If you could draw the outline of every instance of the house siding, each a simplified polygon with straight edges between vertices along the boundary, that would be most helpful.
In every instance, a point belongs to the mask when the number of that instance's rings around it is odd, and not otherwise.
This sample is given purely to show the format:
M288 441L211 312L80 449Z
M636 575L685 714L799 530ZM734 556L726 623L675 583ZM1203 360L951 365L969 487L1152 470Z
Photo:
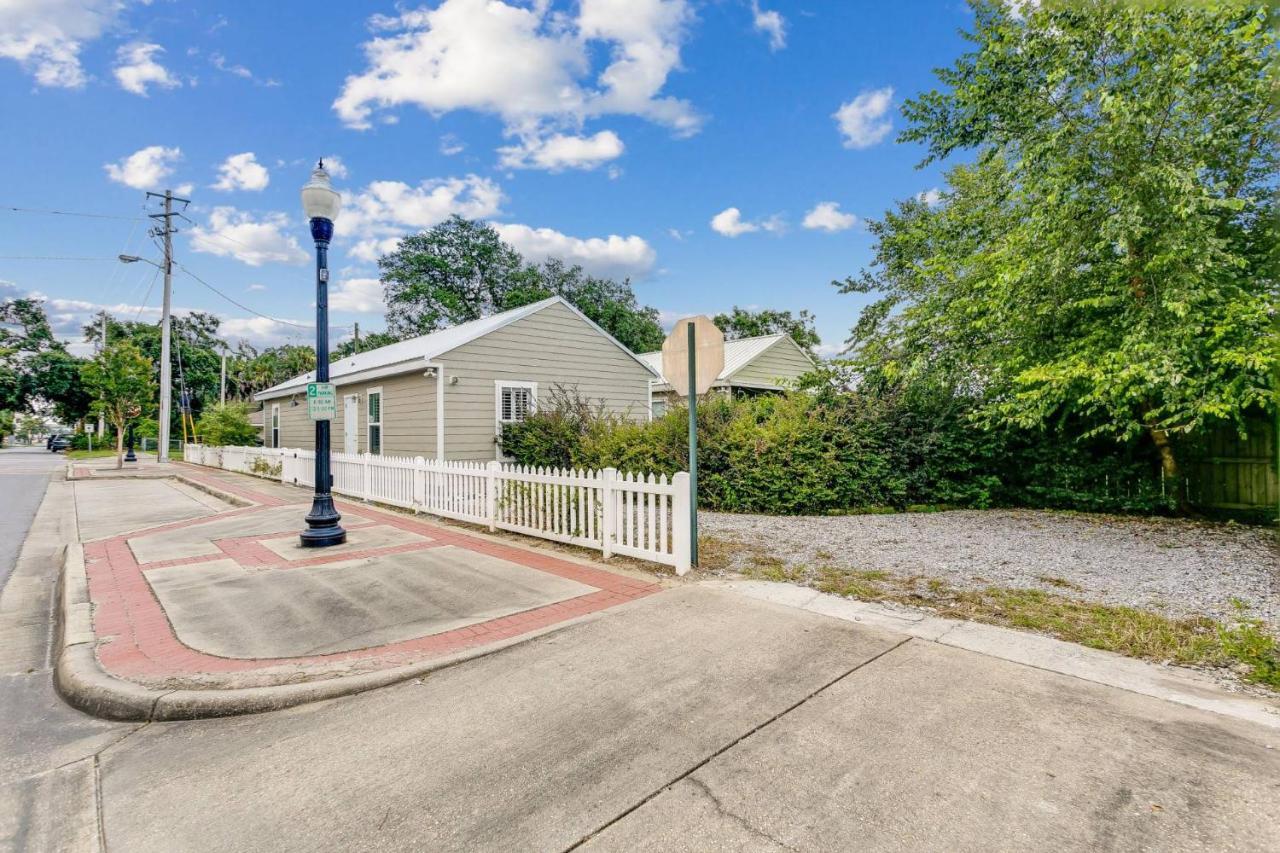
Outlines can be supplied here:
M435 425L436 421L435 389L436 379L423 376L426 365L414 372L357 383L337 385L337 415L331 422L331 450L342 453L345 445L345 400L348 395L359 394L358 415L358 453L368 452L367 396L370 389L382 388L383 454L434 457L436 449ZM267 421L264 427L264 445L270 445L270 407L273 402L279 402L281 415L281 445L289 448L312 449L314 445L314 426L307 414L304 392L296 395L299 405L292 407L290 397L266 401Z
M798 377L813 370L813 364L798 347L788 339L781 339L734 374L729 379L730 384L763 385L785 387L793 383Z
M538 406L548 405L556 384L594 400L605 400L607 410L640 422L648 419L648 394L651 372L563 304L554 304L441 355L433 361L443 365L445 380L445 458L488 461L496 457L495 380L536 382ZM411 373L337 386L337 417L332 421L331 448L341 452L344 441L346 395L360 394L359 452L368 451L367 394L370 388L383 388L383 454L434 457L436 450L436 379L424 377L425 364ZM314 428L306 412L305 393L298 393L296 408L287 397L265 401L264 445L270 442L270 409L273 401L281 405L281 445L287 448L314 448Z
M565 306L556 303L441 356L447 383L455 376L458 384L445 384L446 458L490 460L495 458L495 380L536 382L538 406L546 406L557 383L592 400L604 400L608 411L639 421L648 420L648 384L653 375L637 361Z

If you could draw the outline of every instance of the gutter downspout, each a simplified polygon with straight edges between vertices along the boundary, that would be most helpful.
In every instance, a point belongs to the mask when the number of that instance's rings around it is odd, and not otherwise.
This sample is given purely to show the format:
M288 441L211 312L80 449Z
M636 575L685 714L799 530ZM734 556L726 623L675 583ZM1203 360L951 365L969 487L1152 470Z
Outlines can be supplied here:
M444 397L445 389L444 364L437 362L426 362L425 366L430 370L435 370L436 386L436 457L437 461L444 461L445 445L445 406Z

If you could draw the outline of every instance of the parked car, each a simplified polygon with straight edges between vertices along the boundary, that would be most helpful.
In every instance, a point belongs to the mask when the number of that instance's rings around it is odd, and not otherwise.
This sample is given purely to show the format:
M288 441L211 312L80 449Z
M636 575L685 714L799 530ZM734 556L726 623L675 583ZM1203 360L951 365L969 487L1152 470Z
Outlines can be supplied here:
M69 450L72 444L70 436L65 434L55 434L47 441L48 449L52 452L64 451Z

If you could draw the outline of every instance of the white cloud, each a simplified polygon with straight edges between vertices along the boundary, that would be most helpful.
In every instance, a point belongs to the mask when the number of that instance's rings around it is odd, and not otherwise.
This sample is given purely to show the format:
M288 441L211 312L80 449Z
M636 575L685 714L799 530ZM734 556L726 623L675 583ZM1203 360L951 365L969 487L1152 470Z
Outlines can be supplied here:
M267 169L257 162L253 152L245 152L229 156L219 167L219 179L212 185L213 189L223 191L239 190L260 191L269 185L269 174Z
M210 63L221 72L248 80L258 85L269 87L275 87L281 85L277 80L270 78L260 78L244 65L230 62L221 52L214 52L209 55Z
M263 291L267 289L266 285L258 283L252 283L245 289L249 292Z
M207 225L196 225L190 229L191 246L194 251L233 258L254 267L267 263L305 264L311 256L300 247L296 237L285 231L293 227L284 213L269 213L256 220L252 214L227 206L213 208Z
M181 86L181 82L171 72L156 61L156 55L164 53L164 48L158 44L141 42L134 42L120 47L117 51L117 61L113 73L121 87L127 91L144 97L148 95L148 85L154 85L161 88L173 88Z
M374 111L412 104L436 115L463 108L500 116L510 133L532 138L559 129L579 130L584 119L612 114L638 115L669 127L682 136L696 132L701 120L687 101L660 94L671 72L680 68L680 50L692 14L685 0L582 0L576 18L539 1L527 7L496 0L444 0L438 6L371 18L371 26L383 32L364 44L368 68L362 73L349 76L332 107L350 128L370 128ZM596 73L591 58L608 49L608 62Z
M942 196L940 188L934 187L916 194L916 200L924 203L929 207L935 207L941 202Z
M527 260L536 262L551 257L559 258L570 264L579 264L588 272L599 276L616 278L641 277L651 272L657 254L644 239L635 235L626 236L612 235L602 238L580 238L567 235L550 228L534 228L521 224L494 223L494 227L502 239L516 249Z
M355 278L338 281L329 291L329 305L333 310L357 313L384 313L383 290L381 281L375 278Z
M344 179L348 177L348 169L343 160L338 155L327 155L322 158L324 162L326 171L335 179Z
M753 24L756 31L767 34L769 38L770 50L775 51L785 48L785 31L786 23L781 14L776 11L762 10L756 0L752 1Z
M375 181L358 193L344 199L340 220L342 230L361 238L349 251L354 258L375 262L379 256L395 249L404 233L430 228L455 214L472 219L486 219L498 213L503 197L500 187L492 180L474 175L421 181L417 187L398 181Z
M624 148L622 141L613 131L603 130L592 136L584 136L557 134L542 138L532 137L516 145L498 148L501 165L506 168L521 169L537 168L555 172L570 169L590 170L622 155Z
M853 214L840 211L838 203L826 201L817 203L806 215L802 223L804 228L816 230L822 230L832 233L846 230L853 227L857 221L857 217Z
M88 78L80 64L79 55L85 43L96 39L115 22L124 4L119 0L5 0L0 6L0 58L12 59L34 76L39 86L73 88L82 87Z
M775 215L763 220L755 221L744 220L740 210L736 207L729 207L712 217L710 221L711 228L721 235L733 238L743 234L761 231L779 233L786 227L780 216Z
M442 154L446 156L452 156L462 152L465 148L464 144L455 134L445 134L440 138L439 145L439 149Z
M230 340L242 339L259 348L291 343L308 345L314 341L314 324L309 325L296 321L283 322L275 319L254 316L252 317L222 317L219 329L220 336Z
M113 181L139 190L152 190L173 173L173 164L182 157L180 148L155 145L141 149L116 163L103 164L108 176Z
M853 100L843 104L833 115L836 120L839 131L844 138L843 147L857 149L870 147L882 141L892 131L892 120L884 117L890 108L894 91L891 86L879 89L860 92Z

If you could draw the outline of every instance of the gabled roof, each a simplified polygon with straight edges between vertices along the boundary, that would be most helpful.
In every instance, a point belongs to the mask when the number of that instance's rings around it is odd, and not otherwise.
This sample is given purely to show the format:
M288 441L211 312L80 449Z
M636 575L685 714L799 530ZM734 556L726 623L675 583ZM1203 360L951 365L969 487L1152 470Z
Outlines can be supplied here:
M651 372L657 372L561 296L554 296L521 307L347 357L330 364L330 381L340 384L387 376L422 368L426 362L553 305L562 304ZM314 370L254 394L254 400L260 400L292 394L304 390L307 384L316 381Z
M736 373L744 368L761 355L785 339L812 361L811 357L789 339L787 334L774 334L726 341L724 348L724 368L717 377L718 382L728 381ZM662 370L662 351L655 351L641 354L637 357L660 375Z

